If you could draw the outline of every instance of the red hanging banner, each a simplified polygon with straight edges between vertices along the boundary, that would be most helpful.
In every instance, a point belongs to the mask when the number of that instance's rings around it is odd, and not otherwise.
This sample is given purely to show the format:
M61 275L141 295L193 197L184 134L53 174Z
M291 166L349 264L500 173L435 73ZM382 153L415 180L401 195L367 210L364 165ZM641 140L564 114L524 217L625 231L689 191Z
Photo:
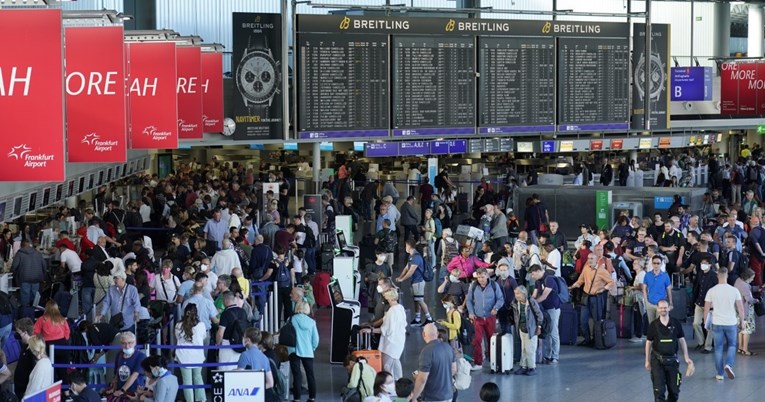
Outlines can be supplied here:
M202 53L202 64L203 112L204 132L222 133L223 129L224 109L223 88L223 60L222 53L214 53Z
M176 87L177 83L176 60L176 44L171 42L147 42L143 43L125 43L128 67L128 95L130 115L130 129L131 149L176 149L178 145L178 111Z
M109 27L69 27L65 28L66 58L66 89L67 145L69 162L126 162L126 106L124 72L123 28L118 26Z
M63 182L65 177L64 142L64 98L62 24L61 10L56 9L5 9L0 11L0 91L0 157L4 161L0 170L0 181L27 182Z
M179 138L201 139L203 132L202 87L201 82L201 48L193 46L181 46L176 49L177 70L178 80L177 86L178 106L178 120Z

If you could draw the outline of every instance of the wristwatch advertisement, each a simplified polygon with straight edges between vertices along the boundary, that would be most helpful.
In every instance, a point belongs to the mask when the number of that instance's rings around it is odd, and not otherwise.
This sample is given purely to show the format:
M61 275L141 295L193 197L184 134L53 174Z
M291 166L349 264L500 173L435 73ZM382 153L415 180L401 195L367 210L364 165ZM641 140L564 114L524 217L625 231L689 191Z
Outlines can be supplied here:
M281 18L280 14L246 13L233 13L233 59L232 71L235 84L234 99L233 134L234 140L271 139L282 138L283 122L282 87L283 83L281 49L282 45Z
M650 57L646 58L645 45L645 24L635 24L633 37L632 80L633 85L632 108L632 129L644 129L644 102L647 96L650 103L651 129L662 129L669 128L670 119L669 112L669 105L670 97L667 91L669 74L670 27L666 24L652 24L652 36ZM648 72L648 81L646 81L646 68Z

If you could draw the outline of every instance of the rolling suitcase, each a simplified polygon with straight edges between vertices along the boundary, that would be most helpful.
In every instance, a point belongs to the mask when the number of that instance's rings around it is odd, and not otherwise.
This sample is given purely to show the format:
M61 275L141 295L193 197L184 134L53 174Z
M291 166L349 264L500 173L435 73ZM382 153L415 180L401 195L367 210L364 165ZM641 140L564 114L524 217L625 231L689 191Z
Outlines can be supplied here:
M508 374L513 368L513 335L509 333L501 335L495 334L490 337L490 351L489 355L490 359L490 368L492 373Z
M596 349L610 349L616 345L617 334L615 323L611 320L602 320L594 326L594 343Z
M331 281L331 278L328 272L317 272L313 280L312 286L314 291L314 296L317 307L331 307L331 301L329 293L328 286Z
M675 318L683 322L687 321L688 311L688 296L687 292L685 288L681 288L677 289L673 287L672 292L672 301L673 305L671 310L669 312L670 317Z
M573 345L577 342L579 327L579 314L572 303L561 303L561 309L559 325L559 335L561 344Z
M618 308L618 314L616 322L617 330L617 338L632 338L634 334L633 327L633 317L634 311L632 306L625 306L624 304L620 304Z
M371 334L368 333L364 334L359 333L357 336L357 345L360 350L353 351L352 355L357 358L364 358L369 366L375 369L376 372L382 372L382 353L378 350L371 349Z

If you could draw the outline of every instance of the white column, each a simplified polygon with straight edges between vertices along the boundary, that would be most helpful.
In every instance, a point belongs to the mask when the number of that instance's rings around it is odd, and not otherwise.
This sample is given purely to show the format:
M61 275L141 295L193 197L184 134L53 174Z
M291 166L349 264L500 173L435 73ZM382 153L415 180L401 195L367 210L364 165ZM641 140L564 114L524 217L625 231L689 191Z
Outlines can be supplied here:
M316 195L318 192L321 187L320 179L321 165L321 156L320 143L316 141L313 145L313 150L312 155L313 159L312 163L313 175L314 188Z
M748 40L747 42L748 46L747 57L763 57L763 38L764 34L763 29L763 25L765 22L765 11L762 5L750 4L748 8Z
M728 57L730 52L729 50L730 38L730 4L725 2L716 2L714 5L714 34L712 35L713 41L713 56L718 57Z

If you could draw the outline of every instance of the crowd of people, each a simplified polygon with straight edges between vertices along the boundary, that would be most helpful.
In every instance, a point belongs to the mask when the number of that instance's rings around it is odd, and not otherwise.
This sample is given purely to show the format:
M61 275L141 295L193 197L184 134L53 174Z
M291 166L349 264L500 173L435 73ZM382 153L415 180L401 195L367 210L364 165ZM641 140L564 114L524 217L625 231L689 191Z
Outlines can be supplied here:
M714 180L701 211L690 211L678 196L669 210L658 212L651 219L622 213L613 227L594 230L584 222L572 248L538 194L527 199L522 221L508 208L513 181L500 190L484 178L477 187L470 208L460 208L456 187L444 169L431 185L426 178L405 198L387 180L364 181L357 164L344 163L322 191L320 221L303 208L289 215L294 178L288 169L257 172L241 164L213 162L180 164L170 177L140 176L131 184L141 186L141 200L122 205L115 189L100 187L91 205L62 209L39 229L54 229L59 237L51 249L39 250L39 239L28 225L15 234L6 229L0 237L0 253L21 291L17 306L12 297L0 298L0 343L19 341L25 346L13 375L15 393L26 396L62 379L75 397L88 402L96 395L87 384L108 383L103 393L113 400L175 401L179 384L198 386L181 392L187 402L206 400L204 362L218 362L221 368L265 370L268 400L316 398L315 352L320 342L315 316L315 291L312 285L315 273L332 265L320 257L321 233L335 234L334 216L351 214L355 228L371 227L373 256L361 265L371 318L360 325L356 332L371 334L372 344L383 355L379 372L363 359L349 354L347 389L370 402L400 400L448 401L470 385L470 373L488 368L493 336L511 335L517 346L513 374L535 376L540 365L560 365L560 343L599 346L591 326L630 310L629 328L621 328L633 342L646 342L646 366L670 379L679 348L686 350L680 321L692 316L697 352L715 354L717 379L734 378L735 356L753 356L747 341L755 329L754 309L759 303L765 249L758 189L742 187L740 200L726 198ZM260 283L270 282L279 293L279 324L291 327L291 342L256 328L265 311L269 288ZM422 327L423 346L413 378L402 371L406 334L409 327ZM117 354L58 350L48 358L47 345L112 345L116 340L122 345ZM220 350L184 349L147 355L135 346L157 342L182 346L221 345ZM114 368L71 372L60 363L106 363L107 355ZM456 235L458 223L474 228L478 233ZM486 383L488 400L499 400L498 392ZM264 183L278 183L278 193L262 191ZM411 298L414 314L408 319L404 298ZM186 366L176 371L167 367L170 358ZM441 303L433 305L426 289L433 289ZM680 392L666 380L660 391ZM675 339L674 348L665 348L663 337ZM69 216L80 224L72 228Z

